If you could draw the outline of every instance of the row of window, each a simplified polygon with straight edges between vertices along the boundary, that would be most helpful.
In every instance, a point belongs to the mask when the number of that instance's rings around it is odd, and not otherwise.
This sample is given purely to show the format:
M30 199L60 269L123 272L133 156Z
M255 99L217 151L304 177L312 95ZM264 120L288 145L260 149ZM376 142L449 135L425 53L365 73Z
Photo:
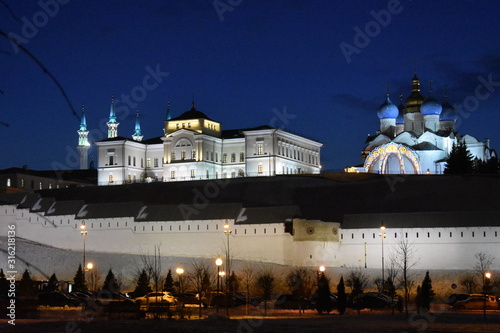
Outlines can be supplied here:
M12 182L10 178L7 178L6 181L6 185L7 187L11 187L12 186ZM25 188L25 181L26 180L22 179L20 181L20 186L21 188ZM43 182L41 181L39 181L37 185L38 185L38 189L41 190L43 189ZM31 180L30 185L31 185L30 189L35 189L35 181ZM52 189L53 187L53 185L50 181L47 186L48 189ZM59 184L57 184L56 183L55 188L59 188Z
M430 238L431 236L431 232L423 233L416 232L415 235L416 238L419 238L420 236ZM437 232L437 237L439 238L444 237L445 232ZM375 239L377 237L381 237L381 235L380 234L372 233L372 239ZM397 238L403 236L402 234L394 233L394 238ZM472 230L471 235L472 237L476 237L476 232ZM487 232L483 230L482 235L483 237L487 237ZM404 238L408 238L410 233L406 232L405 231ZM449 238L453 238L453 232L449 231ZM498 237L498 232L494 230L493 236L494 234L494 237ZM462 238L464 237L464 233L462 230L460 233L460 237ZM351 239L355 239L355 234L351 232ZM365 233L361 233L361 239L365 239ZM344 239L344 234L341 234L341 239ZM384 234L384 238L386 238L388 234Z
M318 152L312 152L306 148L306 159L304 159L304 148L299 147L295 146L291 146L289 143L285 143L282 141L278 141L278 155L298 160L303 162L305 161L310 164L319 164L318 159Z

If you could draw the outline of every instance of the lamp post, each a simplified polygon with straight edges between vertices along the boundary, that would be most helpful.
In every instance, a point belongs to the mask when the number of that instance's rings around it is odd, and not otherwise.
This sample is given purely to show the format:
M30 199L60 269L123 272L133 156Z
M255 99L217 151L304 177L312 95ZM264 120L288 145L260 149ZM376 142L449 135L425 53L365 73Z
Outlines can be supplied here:
M86 229L85 221L82 221L81 225L80 226L80 232L83 237L83 266L82 264L83 272L83 278L85 284L85 279L86 261L86 256L85 258L86 252L86 237L88 232Z
M220 296L219 295L220 283L220 266L221 266L223 262L222 260L223 259L217 258L215 262L217 266L217 293L216 297ZM217 302L216 306L216 310L217 314L219 311L219 307Z
M322 274L324 274L325 269L325 265L324 267L323 265L319 267L317 274L317 282L318 288L319 290L320 283L320 279Z
M224 232L227 237L227 249L226 256L227 254L226 261L226 269L227 273L226 284L226 291L229 291L229 287L228 282L231 275L230 266L230 252L229 241L229 237L232 232L233 231L229 229L229 225L227 221L224 225Z
M184 269L182 268L178 268L177 267L176 272L178 275L179 290L179 294L182 294L183 290L182 289L182 274L184 273Z
M483 276L483 312L484 320L486 320L486 305L487 291L489 291L490 284L491 274L490 272L485 272Z
M380 226L381 232L379 235L381 236L381 250L382 268L382 290L383 292L385 282L384 267L384 238L386 237L385 230L386 229L384 225L383 223L381 227Z
M84 273L86 272L90 272L93 268L93 263L91 263L89 262L86 266L83 271ZM90 291L94 291L95 287L94 289L94 277L92 273L90 276L91 284L91 288L89 289L93 289Z

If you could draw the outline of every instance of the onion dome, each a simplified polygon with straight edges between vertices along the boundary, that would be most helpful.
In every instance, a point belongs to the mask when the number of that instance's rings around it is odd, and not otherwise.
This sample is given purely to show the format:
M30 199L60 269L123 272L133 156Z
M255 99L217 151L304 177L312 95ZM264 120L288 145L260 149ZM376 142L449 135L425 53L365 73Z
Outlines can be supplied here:
M432 81L429 81L430 88L429 95L429 96L420 107L420 111L424 116L429 115L440 115L442 111L442 107L441 103L434 98L432 96Z
M379 106L377 114L380 120L381 119L386 119L391 118L393 119L398 117L399 111L397 106L392 103L388 95L387 94L386 100L383 104Z
M458 118L458 114L455 109L450 103L446 102L445 101L442 105L442 111L440 115L440 121L452 121L456 122Z
M414 77L412 79L412 91L410 95L406 99L407 108L411 108L413 106L418 106L422 104L424 100L424 98L420 92L420 81L417 76L415 71ZM406 110L409 112L417 112L418 110L419 109L412 110Z
M435 99L431 96L428 97L420 107L420 111L424 116L427 115L440 115L442 111L442 105Z

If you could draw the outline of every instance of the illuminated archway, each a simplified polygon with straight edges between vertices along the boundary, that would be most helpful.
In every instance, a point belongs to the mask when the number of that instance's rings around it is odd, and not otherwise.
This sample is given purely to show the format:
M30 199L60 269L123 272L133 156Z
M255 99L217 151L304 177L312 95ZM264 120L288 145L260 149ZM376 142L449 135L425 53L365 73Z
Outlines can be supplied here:
M389 158L393 156L397 158L397 162L399 166L399 174L406 174L406 160L410 163L413 168L413 173L420 174L420 165L416 153L411 149L404 145L392 142L380 146L374 149L365 160L364 167L365 172L373 172L374 167L378 164L379 173L385 174L395 172L389 172L388 167Z

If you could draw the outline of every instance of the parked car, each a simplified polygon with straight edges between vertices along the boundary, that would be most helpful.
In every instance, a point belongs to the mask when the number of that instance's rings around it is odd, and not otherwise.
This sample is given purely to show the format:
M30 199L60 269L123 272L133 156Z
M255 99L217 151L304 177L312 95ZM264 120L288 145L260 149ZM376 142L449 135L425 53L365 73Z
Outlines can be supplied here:
M338 307L338 298L336 294L332 293L330 293L329 297L329 301L327 304L323 304L323 306L318 306L318 295L314 294L309 300L312 308L316 309L320 314L324 311L328 313L332 310Z
M120 318L139 318L140 316L139 310L140 310L139 304L137 304L132 300L119 293L106 291L99 291L94 293L90 296L83 299L85 303L84 310L85 315L91 317L98 315L107 315L108 317L117 316Z
M391 299L391 297L381 293L365 293L356 296L353 300L353 308L362 309L367 308L372 309L389 308L397 306L397 299Z
M152 292L140 297L135 298L134 301L140 305L141 309L145 309L147 310L153 307L161 307L165 306L165 307L177 304L177 299L173 296L171 292L164 291L162 292Z
M275 303L275 308L282 309L310 309L314 308L311 303L308 299L291 294L283 294L278 297Z
M177 301L178 304L182 304L184 307L188 306L199 306L200 302L199 294L195 292L185 292L181 294L173 294L173 295ZM202 306L206 308L208 306L204 297L202 297L201 302Z
M467 299L455 302L453 306L454 309L473 309L480 310L485 308L491 310L499 310L499 304L495 296L490 295L476 294L471 294Z
M38 306L43 306L66 307L75 307L82 306L83 302L79 299L75 297L71 297L63 293L54 291L52 292L42 292L38 293L36 297Z
M466 300L466 299L470 297L470 294L451 294L448 299L447 304L452 306L458 301Z

